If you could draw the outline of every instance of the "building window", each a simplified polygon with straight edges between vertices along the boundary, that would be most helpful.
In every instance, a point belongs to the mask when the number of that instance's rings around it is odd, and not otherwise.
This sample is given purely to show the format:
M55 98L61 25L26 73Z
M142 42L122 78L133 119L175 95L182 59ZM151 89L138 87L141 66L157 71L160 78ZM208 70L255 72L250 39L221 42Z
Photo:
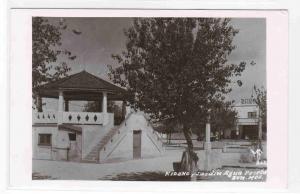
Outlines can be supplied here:
M257 118L257 113L255 112L248 112L248 118Z
M69 133L69 140L72 141L76 141L76 133Z
M39 134L39 145L47 146L51 146L51 134Z

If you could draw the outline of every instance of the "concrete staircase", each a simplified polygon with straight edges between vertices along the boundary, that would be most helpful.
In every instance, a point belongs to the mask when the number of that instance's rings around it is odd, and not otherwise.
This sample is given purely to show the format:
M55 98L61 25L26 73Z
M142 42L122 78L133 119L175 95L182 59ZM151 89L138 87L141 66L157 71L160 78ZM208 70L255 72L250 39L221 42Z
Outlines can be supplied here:
M155 153L156 157L158 152L161 156L164 152L164 150L163 143L159 136L153 128L151 124L145 116L144 113L136 113L136 112L130 114L119 127L119 128L114 130L114 132L111 132L107 138L103 138L102 142L103 142L102 146L100 146L99 153L99 158L98 162L100 163L108 161L112 161L111 159L117 156L111 156L115 150L122 149L119 145L125 138L125 142L129 140L127 139L126 141L126 137L131 138L132 132L131 130L135 128L139 128L143 130L144 137L146 141L151 141L154 146L155 146L154 150L156 150L156 155ZM132 156L128 156L133 152L128 152L128 149L124 149L126 150L125 152L129 155L123 155L122 157L127 159L132 158ZM120 158L116 159L119 160Z
M92 149L83 160L83 162L88 162L95 163L99 162L99 151L104 148L105 144L106 146L112 138L117 132L120 133L120 130L121 128L125 123L131 114L129 114L122 123L118 126L116 126L108 131L108 133L102 138L99 141Z
M128 133L128 130L133 127L127 122L133 113L130 113L120 125L112 128L103 136L99 140L83 160L85 162L101 163L106 161L114 150L118 147L119 143L125 138ZM150 140L156 148L160 154L163 154L165 150L164 151L163 143L151 124L145 116L146 115L142 114L147 122L145 127L147 132L146 135ZM132 119L129 123L134 121Z
M93 148L89 153L83 160L83 161L88 162L97 162L99 159L99 150L107 144L111 138L116 132L117 130L118 132L118 127L115 127L110 130L109 131Z

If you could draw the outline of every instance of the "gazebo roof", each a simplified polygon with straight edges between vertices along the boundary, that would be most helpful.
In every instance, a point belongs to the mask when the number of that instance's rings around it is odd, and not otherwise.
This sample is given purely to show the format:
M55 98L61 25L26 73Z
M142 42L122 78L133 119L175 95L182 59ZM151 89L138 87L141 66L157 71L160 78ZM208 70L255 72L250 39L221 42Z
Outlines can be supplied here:
M96 76L91 74L84 70L80 72L60 79L40 86L38 89L39 94L41 97L58 98L59 91L63 91L65 98L76 100L94 100L99 99L99 95L103 92L107 92L109 97L112 99L121 99L122 94L126 94L126 90L113 84L106 81Z

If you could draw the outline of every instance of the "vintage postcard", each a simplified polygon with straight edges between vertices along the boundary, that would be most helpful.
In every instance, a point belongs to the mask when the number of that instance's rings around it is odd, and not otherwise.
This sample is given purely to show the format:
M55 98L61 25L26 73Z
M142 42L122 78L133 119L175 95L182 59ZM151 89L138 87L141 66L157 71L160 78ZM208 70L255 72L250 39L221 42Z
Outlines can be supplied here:
M269 109L275 101L270 95L276 95L272 75L271 64L274 71L279 67L270 40L277 39L279 34L286 41L286 33L274 30L276 37L271 36L275 18L282 18L282 29L286 29L286 15L261 11L189 11L160 11L122 10L54 10L26 12L26 36L29 37L26 54L32 58L27 63L27 92L31 94L27 99L28 110L32 113L30 128L25 132L31 137L26 149L31 149L31 181L43 180L144 181L154 182L173 181L261 183L275 182L286 178L282 170L274 171L280 157L274 152L275 144L280 147L276 150L286 149L285 139L280 146L276 143L279 137L286 138L287 129L277 130L270 129L276 124L274 114ZM287 82L283 71L282 78L278 86ZM282 158L283 170L287 158ZM285 63L286 55L282 51L282 58Z

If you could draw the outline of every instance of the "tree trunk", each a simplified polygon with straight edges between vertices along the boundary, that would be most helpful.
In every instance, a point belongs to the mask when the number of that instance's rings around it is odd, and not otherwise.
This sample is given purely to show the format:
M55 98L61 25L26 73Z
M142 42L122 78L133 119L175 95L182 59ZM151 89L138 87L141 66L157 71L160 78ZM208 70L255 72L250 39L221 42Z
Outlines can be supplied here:
M170 144L171 144L171 136L172 132L170 130L167 134L167 143Z
M181 169L183 169L185 171L189 171L191 175L190 177L189 177L191 181L195 181L197 180L197 176L196 178L195 174L197 172L198 168L197 161L198 163L198 157L196 153L194 152L193 148L193 144L191 136L191 132L190 129L185 127L183 130L184 135L187 142L187 150L183 152L182 159L183 159L181 165Z
M191 137L191 132L189 128L184 128L183 131L185 138L187 143L188 149L189 150L193 151L193 145Z
M259 107L258 112L258 140L261 141L262 139L262 124L261 111Z
M126 117L126 103L124 100L122 103L122 121L124 121Z

